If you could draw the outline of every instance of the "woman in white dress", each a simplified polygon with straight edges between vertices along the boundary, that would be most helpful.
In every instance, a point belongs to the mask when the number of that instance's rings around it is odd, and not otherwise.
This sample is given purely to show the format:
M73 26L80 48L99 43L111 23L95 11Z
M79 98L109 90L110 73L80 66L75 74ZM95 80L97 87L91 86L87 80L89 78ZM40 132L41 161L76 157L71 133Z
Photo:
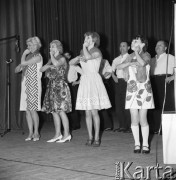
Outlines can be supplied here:
M117 66L117 70L123 68L126 73L127 80L126 103L125 107L126 109L130 109L131 119L131 127L135 143L134 153L140 153L142 149L142 153L146 154L150 153L149 144L148 145L149 130L149 126L147 120L147 113L148 109L153 109L154 107L154 103L152 90L149 75L150 67L149 63L151 58L149 53L145 50L147 50L147 45L148 43L146 39L145 39L140 35L133 39L133 40L131 44L131 48L134 52L127 57L127 59L121 64ZM142 148L140 144L139 125L140 124L141 126L142 138Z
M70 65L75 65L78 63L80 63L83 72L81 76L78 91L76 105L76 109L79 110L85 110L86 118L86 122L89 138L87 141L86 145L90 146L93 144L94 147L100 146L100 140L99 136L100 128L100 120L98 112L98 110L111 108L111 104L106 90L101 77L99 73L99 69L102 57L101 51L97 48L99 46L100 40L98 33L94 32L88 32L84 34L85 38L83 48L79 56L76 57L69 62ZM95 131L95 135L93 137L93 126Z
M27 42L27 48L23 53L21 59L21 64L18 65L15 70L16 73L23 71L22 76L22 80L20 107L20 111L26 111L26 117L28 125L29 130L29 134L25 141L31 141L29 140L38 141L39 139L39 134L38 130L39 126L39 118L37 112L41 110L41 94L42 90L41 85L41 81L42 73L40 72L40 68L41 68L43 63L43 59L40 53L39 52L40 46L41 48L41 43L38 37L32 37L28 39L27 38L26 44Z

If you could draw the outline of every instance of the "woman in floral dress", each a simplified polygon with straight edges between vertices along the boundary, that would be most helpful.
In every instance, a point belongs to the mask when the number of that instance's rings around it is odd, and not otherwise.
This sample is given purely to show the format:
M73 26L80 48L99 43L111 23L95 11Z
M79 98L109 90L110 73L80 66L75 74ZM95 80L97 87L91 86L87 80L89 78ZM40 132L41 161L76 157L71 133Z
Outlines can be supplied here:
M125 109L130 109L131 119L131 127L135 142L135 146L134 153L140 153L142 148L142 153L146 154L150 152L149 147L148 141L149 133L149 126L147 120L147 110L149 109L153 109L154 107L153 95L150 82L149 75L150 67L149 63L151 58L149 53L147 51L146 53L147 45L147 40L143 38L143 37L139 35L134 39L133 40L131 44L131 49L134 51L125 62L117 67L118 68L124 68L126 73L125 75L127 78L126 104ZM141 149L139 134L139 124L141 125L141 129L143 141L142 147Z
M66 114L66 113L71 112L72 107L71 106L71 97L69 87L65 79L65 75L67 67L67 63L65 57L61 55L63 52L63 48L61 42L57 40L55 40L50 43L50 54L51 58L47 64L41 68L42 72L46 71L46 75L49 79L45 96L42 108L42 111L44 111L47 113L52 113L54 121L55 129L55 136L51 139L46 142L58 142L62 143L63 142L69 141L71 140L71 136L69 132L69 125L68 118ZM61 120L64 128L64 133L62 136L61 131Z

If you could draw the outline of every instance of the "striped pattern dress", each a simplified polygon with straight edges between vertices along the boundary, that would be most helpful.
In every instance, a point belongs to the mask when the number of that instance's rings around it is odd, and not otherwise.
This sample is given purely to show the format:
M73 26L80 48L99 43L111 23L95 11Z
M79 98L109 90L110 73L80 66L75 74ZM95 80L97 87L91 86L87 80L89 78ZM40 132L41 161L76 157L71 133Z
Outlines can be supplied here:
M26 91L25 90L26 96L27 110L41 111L41 95L42 91L41 82L42 73L40 72L40 68L41 68L43 64L43 60L41 55L38 53L37 53L32 56L40 56L41 61L38 63L30 65L28 65L26 71L25 75L26 79L25 81Z

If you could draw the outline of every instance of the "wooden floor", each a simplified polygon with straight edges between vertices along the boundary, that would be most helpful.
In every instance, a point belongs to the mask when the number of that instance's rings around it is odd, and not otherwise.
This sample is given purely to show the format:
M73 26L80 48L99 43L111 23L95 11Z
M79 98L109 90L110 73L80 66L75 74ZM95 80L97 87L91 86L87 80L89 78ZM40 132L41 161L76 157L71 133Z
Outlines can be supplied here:
M24 140L27 136L27 132L24 136L20 130L13 130L0 139L0 179L3 180L111 180L118 179L116 176L116 162L126 163L124 165L125 167L128 162L132 162L132 165L128 169L131 174L137 171L134 169L138 166L142 166L144 169L144 175L146 172L146 166L156 166L156 142L158 137L158 151L157 156L159 165L165 167L163 163L162 144L162 136L158 136L156 135L152 137L151 146L151 153L147 155L141 154L134 154L133 151L134 146L132 134L129 134L109 131L103 132L102 139L102 143L100 147L88 147L84 145L87 139L87 132L83 121L81 129L72 132L73 137L70 143L65 143L61 144L55 143L47 143L46 141L54 135L54 128L52 122L46 122L41 131L41 137L40 141L36 142L31 141L26 143ZM151 174L151 179L155 180L155 173L154 170ZM171 166L175 169L176 165ZM124 178L127 178L126 174Z

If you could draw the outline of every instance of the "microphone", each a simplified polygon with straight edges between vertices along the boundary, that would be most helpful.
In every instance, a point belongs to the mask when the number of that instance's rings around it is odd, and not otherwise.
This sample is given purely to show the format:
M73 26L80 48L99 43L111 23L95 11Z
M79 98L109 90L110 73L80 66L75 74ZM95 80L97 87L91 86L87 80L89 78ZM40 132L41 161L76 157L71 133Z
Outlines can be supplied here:
M9 64L13 62L13 59L8 59L10 60L6 60L6 63Z
M20 36L18 35L16 35L16 44L15 42L16 46L16 51L19 52L20 52Z

